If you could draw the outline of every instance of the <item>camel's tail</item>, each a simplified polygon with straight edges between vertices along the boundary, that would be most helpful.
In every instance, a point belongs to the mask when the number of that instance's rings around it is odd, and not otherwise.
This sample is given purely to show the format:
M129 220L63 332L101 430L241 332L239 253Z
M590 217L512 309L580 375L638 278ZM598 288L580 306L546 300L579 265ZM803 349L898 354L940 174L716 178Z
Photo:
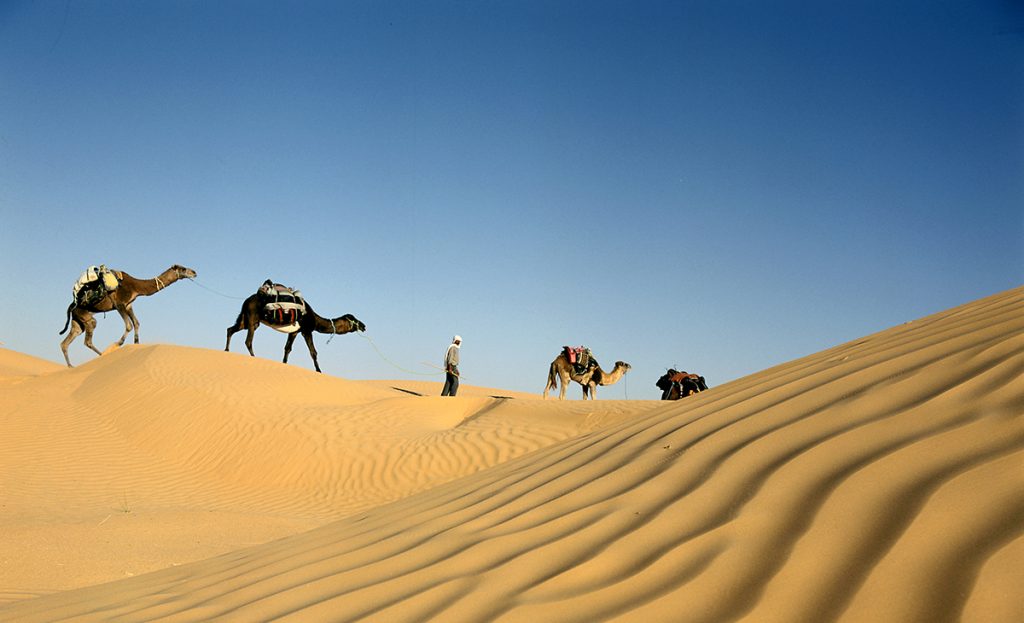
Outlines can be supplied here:
M244 316L245 318L245 309L244 306L242 310L238 315L234 323L231 328L245 329Z
M549 368L549 372L547 382L547 387L553 390L558 388L558 375L556 372L556 367L553 361Z
M69 306L66 313L66 322L63 329L59 333L59 335L63 335L68 329L70 325L71 319L71 314L73 310L76 306L76 302L73 301Z

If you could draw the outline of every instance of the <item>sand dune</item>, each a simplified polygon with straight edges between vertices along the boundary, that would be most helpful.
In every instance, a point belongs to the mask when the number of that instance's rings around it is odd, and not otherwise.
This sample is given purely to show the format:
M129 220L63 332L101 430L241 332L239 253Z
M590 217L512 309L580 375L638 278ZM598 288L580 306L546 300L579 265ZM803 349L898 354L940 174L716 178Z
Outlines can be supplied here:
M35 376L49 372L54 372L64 369L60 365L3 348L0 348L0 379L24 376Z
M540 401L482 388L453 400L411 394L399 384L351 382L238 355L165 346L127 347L77 369L0 377L5 417L0 426L4 530L0 533L2 621L286 620L305 621L980 621L1024 621L1020 582L1024 563L1024 287L790 362L681 401ZM0 370L26 368L1 350ZM104 565L89 561L103 547L114 550ZM112 582L126 571L150 573Z
M469 386L454 400L438 397L440 383L352 382L248 356L162 345L125 347L72 370L7 351L0 365L17 375L0 377L6 418L0 423L0 465L3 475L4 530L0 530L0 551L5 553L0 572L0 601L80 587L205 558L315 527L337 518L401 498L594 429L618 418L632 417L633 410L611 403L562 409L531 396Z

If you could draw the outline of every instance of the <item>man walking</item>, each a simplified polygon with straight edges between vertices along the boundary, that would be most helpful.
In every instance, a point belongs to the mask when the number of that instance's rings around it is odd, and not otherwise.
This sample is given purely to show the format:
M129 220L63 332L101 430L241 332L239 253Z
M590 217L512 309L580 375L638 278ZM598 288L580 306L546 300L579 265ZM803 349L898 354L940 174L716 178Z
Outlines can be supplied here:
M459 359L459 351L461 343L461 337L455 334L451 345L449 346L444 359L444 366L446 374L446 379L442 391L441 396L455 396L457 392L459 384L459 373L458 369Z

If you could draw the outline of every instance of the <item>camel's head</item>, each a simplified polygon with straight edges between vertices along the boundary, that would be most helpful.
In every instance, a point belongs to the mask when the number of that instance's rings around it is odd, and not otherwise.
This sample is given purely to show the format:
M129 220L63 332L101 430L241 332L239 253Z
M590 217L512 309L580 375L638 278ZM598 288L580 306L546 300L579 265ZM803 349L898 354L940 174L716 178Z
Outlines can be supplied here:
M354 315L350 314L346 314L338 320L344 320L349 322L351 328L348 330L352 331L365 332L366 330L366 325L361 321L357 319Z
M184 278L192 279L197 276L197 272L190 268L175 264L170 268L175 272L179 279Z
M631 369L631 365L625 362L621 361L616 361L615 364L615 368L619 368L623 369L624 373L627 372Z

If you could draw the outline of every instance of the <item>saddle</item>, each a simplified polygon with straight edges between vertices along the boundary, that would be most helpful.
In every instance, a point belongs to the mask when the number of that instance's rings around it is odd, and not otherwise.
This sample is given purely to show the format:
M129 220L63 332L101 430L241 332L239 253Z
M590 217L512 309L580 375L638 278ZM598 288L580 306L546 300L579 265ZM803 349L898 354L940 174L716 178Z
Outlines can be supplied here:
M299 320L306 312L306 305L301 293L297 290L275 283L268 279L260 288L257 293L260 306L260 317L261 321L276 330L287 333L293 333L299 330Z
M80 276L73 287L73 297L76 304L80 306L87 307L97 303L117 288L119 284L117 275L103 264L88 267Z
M590 349L583 346L572 347L570 346L563 346L563 353L570 364L572 364L577 374L584 374L592 364L596 364L596 360L593 359Z

